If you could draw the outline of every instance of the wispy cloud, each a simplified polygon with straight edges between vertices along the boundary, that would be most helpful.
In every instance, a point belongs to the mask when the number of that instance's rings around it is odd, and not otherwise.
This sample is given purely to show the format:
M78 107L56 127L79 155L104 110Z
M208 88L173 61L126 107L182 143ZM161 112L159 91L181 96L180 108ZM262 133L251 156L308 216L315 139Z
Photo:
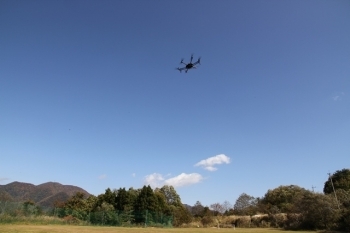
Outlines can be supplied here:
M215 156L202 160L196 164L195 165L195 166L199 166L204 168L205 169L209 171L214 171L218 169L214 166L216 165L223 164L223 163L228 164L230 163L230 158L227 156L223 154L220 154Z
M335 94L332 96L332 98L335 102L336 101L342 100L342 97L346 94L343 92L339 92Z
M136 173L132 173L132 177L136 177Z
M150 186L154 188L157 187L161 187L164 185L170 185L174 187L179 187L191 185L195 184L203 180L203 178L200 174L196 173L187 174L185 173L181 173L180 175L167 179L164 178L164 176L158 173L152 173L154 174L147 175L145 178L145 184Z
M97 177L99 178L97 179L102 180L107 178L107 175L105 174L103 174Z

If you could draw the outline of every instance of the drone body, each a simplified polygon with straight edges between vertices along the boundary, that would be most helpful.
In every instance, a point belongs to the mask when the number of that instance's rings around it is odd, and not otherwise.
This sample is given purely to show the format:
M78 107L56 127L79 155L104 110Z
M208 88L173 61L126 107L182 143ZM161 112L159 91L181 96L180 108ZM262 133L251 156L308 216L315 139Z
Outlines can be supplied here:
M179 70L181 73L184 69L186 74L189 71L187 70L194 69L198 68L195 66L199 64L200 64L200 58L201 60L200 56L197 61L193 63L192 64L193 57L193 53L191 56L190 62L186 64L186 63L183 62L184 59L181 60L180 64L184 64L185 66L186 67L178 68L176 69Z

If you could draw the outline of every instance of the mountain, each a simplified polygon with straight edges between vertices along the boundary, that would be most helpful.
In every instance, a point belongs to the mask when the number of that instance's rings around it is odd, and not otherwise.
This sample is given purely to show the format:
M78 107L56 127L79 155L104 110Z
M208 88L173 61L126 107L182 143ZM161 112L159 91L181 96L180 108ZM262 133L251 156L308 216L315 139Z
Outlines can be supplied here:
M0 185L0 201L13 201L22 202L30 200L44 208L54 207L53 206L56 201L63 202L67 200L76 193L79 192L84 193L87 198L90 194L85 190L79 187L70 185L63 185L59 183L55 182L49 182L38 185L34 185L29 183L24 183L16 181L5 185Z

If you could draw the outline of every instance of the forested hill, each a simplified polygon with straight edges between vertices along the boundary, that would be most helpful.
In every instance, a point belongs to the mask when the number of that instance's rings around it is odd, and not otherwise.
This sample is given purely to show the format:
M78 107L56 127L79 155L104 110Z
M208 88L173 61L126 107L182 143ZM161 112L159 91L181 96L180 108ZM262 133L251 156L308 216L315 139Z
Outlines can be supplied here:
M79 187L70 185L63 185L59 183L55 182L49 182L38 185L34 185L29 183L17 182L18 181L4 185L0 185L0 201L19 201L17 202L32 201L42 207L52 207L55 201L64 202L76 193L79 192L84 193L87 198L90 195L87 191Z

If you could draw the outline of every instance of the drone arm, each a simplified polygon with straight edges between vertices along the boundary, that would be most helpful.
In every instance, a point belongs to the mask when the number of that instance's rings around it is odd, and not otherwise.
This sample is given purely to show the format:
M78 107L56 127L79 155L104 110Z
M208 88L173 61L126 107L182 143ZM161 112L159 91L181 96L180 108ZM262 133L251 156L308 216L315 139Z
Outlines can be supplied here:
M185 59L181 59L180 64L183 64L188 65L182 61Z
M192 64L195 65L200 64L200 59L202 58L198 58L198 60L194 63Z

